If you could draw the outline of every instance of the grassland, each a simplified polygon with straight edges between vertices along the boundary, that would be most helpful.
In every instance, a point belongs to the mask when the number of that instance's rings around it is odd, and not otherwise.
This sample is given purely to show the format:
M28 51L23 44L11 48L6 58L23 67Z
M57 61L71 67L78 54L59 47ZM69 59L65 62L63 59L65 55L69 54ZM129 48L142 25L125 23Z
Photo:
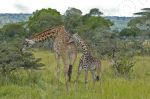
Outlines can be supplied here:
M102 61L103 67L103 74L101 82L97 82L95 86L93 86L91 75L89 75L89 80L87 89L84 84L84 72L82 72L79 82L79 83L76 88L74 85L74 81L76 77L77 71L78 59L73 69L73 71L72 80L70 86L70 90L68 93L65 88L63 69L63 64L61 67L61 74L59 82L56 79L55 72L56 62L54 56L54 54L48 51L44 51L34 50L33 52L35 56L35 57L42 58L41 62L45 64L45 67L41 70L36 71L34 70L19 70L11 75L7 77L0 76L0 99L149 99L150 97L150 57L146 56L138 56L135 58L136 64L133 70L134 70L133 73L129 79L115 77L111 69L110 64L108 60L104 60Z

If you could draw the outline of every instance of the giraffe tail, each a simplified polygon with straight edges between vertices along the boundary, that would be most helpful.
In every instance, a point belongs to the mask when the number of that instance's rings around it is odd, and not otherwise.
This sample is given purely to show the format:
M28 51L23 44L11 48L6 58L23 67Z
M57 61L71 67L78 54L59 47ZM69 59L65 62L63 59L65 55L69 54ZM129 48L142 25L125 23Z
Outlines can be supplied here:
M69 65L68 73L69 81L71 80L72 68L74 67L71 65Z

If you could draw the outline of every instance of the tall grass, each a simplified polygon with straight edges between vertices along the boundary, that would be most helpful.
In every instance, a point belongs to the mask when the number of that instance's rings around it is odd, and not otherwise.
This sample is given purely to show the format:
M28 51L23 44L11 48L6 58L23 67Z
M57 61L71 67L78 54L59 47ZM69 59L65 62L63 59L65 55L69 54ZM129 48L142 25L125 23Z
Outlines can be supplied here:
M0 99L149 99L150 97L150 57L146 56L138 56L135 58L136 64L134 68L133 69L134 71L130 79L120 78L114 76L112 70L110 66L109 60L103 60L102 63L102 69L103 73L102 78L100 82L97 82L95 86L93 84L91 75L89 74L88 85L89 86L85 87L84 80L84 72L81 73L81 76L78 84L75 87L74 81L76 77L77 73L77 69L79 58L77 60L74 67L73 66L73 71L72 80L70 84L70 90L68 93L66 90L64 80L63 68L63 64L61 62L61 74L59 82L56 79L56 72L55 74L56 62L54 57L54 53L52 53L48 51L34 50L33 52L36 58L42 58L41 62L45 64L46 66L41 70L35 71L23 70L19 70L11 75L7 77L0 76ZM77 56L80 57L80 55Z

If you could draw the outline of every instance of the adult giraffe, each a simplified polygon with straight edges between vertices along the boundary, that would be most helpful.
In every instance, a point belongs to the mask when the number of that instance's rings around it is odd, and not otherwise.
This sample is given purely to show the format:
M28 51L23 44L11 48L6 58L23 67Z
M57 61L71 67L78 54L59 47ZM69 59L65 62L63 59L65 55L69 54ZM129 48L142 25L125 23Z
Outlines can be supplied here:
M75 42L68 43L68 42L70 38L69 34L66 31L64 27L65 26L58 26L56 27L50 28L39 33L38 33L30 38L26 39L25 40L23 46L22 51L27 50L25 49L29 48L36 43L43 41L44 41L50 38L54 38L54 50L56 54L57 68L57 72L59 71L60 67L59 62L60 64L60 58L62 58L64 66L65 81L67 89L68 89L68 80L70 81L71 79L72 69L77 56L77 52L76 47L74 43Z

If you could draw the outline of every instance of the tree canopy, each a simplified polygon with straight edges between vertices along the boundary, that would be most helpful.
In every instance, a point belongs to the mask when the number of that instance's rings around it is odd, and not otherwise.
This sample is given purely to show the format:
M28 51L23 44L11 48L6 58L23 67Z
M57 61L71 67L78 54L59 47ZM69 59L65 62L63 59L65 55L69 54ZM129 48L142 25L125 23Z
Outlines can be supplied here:
M89 15L94 16L99 16L104 14L100 11L99 10L98 8L94 8L90 10Z
M19 35L17 36L21 36L25 34L25 28L24 28L22 23L9 23L11 24L4 25L2 29L3 33L3 36L8 37L13 37Z
M62 21L60 12L58 12L58 11L54 9L49 8L47 9L36 10L30 18L29 16L28 27L31 34L42 31L43 30L49 27L50 27L62 24Z

